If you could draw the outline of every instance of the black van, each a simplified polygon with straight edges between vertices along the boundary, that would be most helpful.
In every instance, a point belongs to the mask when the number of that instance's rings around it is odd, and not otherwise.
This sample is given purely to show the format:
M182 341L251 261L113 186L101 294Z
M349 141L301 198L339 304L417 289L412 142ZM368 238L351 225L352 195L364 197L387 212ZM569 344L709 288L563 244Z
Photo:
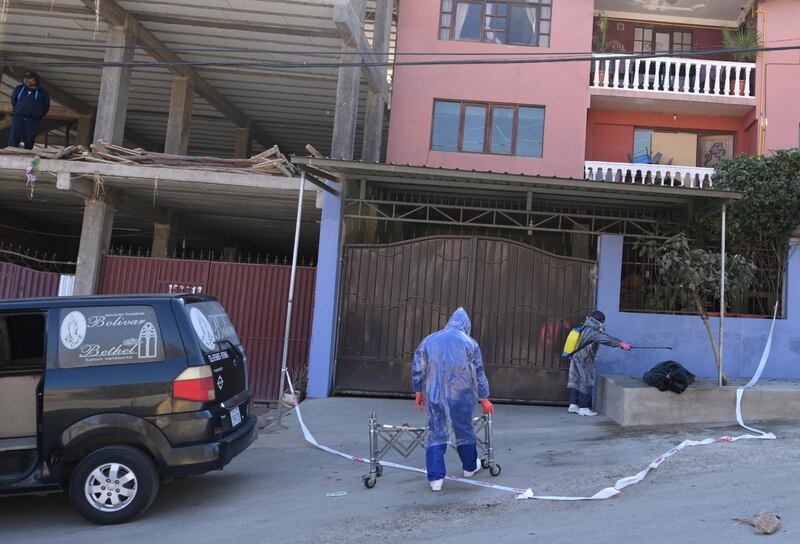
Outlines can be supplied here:
M51 298L0 301L0 495L67 491L78 512L93 522L107 524L125 522L144 512L152 503L162 481L221 468L256 440L257 428L247 384L247 358L224 307L215 298L193 295L143 295Z

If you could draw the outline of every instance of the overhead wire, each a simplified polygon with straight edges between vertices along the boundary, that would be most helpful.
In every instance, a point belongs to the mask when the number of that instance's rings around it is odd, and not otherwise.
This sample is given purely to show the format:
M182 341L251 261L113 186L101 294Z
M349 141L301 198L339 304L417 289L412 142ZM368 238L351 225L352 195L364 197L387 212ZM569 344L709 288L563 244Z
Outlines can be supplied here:
M592 54L564 55L559 53L550 57L540 58L529 55L519 58L507 58L439 59L406 61L402 60L370 61L339 61L327 62L291 61L284 62L249 60L245 61L218 60L212 61L182 61L178 62L146 61L108 62L104 60L92 61L60 61L22 60L6 57L5 65L44 67L101 67L149 68L190 67L243 67L297 69L317 68L374 67L465 65L494 65L535 64L606 61L627 61L665 58L663 53L636 54L609 54L598 57ZM691 58L701 56L718 54L751 53L800 50L800 45L746 48L728 48L700 51L676 52L668 54L670 58Z

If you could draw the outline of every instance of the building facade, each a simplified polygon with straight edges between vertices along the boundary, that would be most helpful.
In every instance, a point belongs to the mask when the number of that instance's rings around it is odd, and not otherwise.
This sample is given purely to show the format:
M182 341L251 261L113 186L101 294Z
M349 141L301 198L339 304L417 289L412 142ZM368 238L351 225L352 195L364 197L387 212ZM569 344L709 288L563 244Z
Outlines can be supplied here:
M798 146L798 117L791 97L797 95L798 50L732 56L724 52L723 33L754 26L767 45L791 45L800 6L789 0L721 2L606 0L542 0L516 1L404 0L400 6L397 33L397 59L419 58L402 56L417 52L433 53L436 59L470 58L506 60L491 64L399 66L395 69L387 161L394 163L590 179L622 179L640 176L691 178L696 183L707 177L721 158ZM565 63L564 57L585 59Z
M683 206L684 210L713 196L721 204L728 197L713 190L713 171L721 159L799 146L800 114L792 105L799 50L752 51L760 47L800 45L788 21L800 21L800 6L790 0L746 1L628 0L400 0L386 166L309 159L309 164L343 175L350 185L341 203L344 232L331 272L320 273L337 308L325 323L315 321L315 331L337 331L311 348L309 394L408 394L408 365L417 341L446 322L448 308L463 304L474 317L473 335L481 341L496 396L509 401L563 403L567 368L559 358L563 336L591 305L607 310L609 329L637 344L648 344L657 329L659 345L675 345L670 355L702 377L716 374L711 349L697 317L671 314L643 293L652 276L632 262L634 239L647 233L653 222ZM726 368L731 377L750 377L769 321L744 316L768 314L772 304L750 298L741 308L725 342ZM798 263L794 256L783 292L780 357L765 375L788 380L800 377L787 360L800 355L794 325L800 307L791 275ZM604 356L600 371L640 375L666 354L641 351L636 357ZM761 39L733 56L726 46L725 34L745 33L754 28Z

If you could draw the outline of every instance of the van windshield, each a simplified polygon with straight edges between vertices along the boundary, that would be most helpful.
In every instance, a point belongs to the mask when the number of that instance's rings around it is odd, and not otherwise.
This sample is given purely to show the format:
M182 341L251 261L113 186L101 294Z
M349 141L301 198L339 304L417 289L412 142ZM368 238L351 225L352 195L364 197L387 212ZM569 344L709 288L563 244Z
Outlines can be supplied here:
M219 342L228 341L235 346L240 346L240 341L231 320L220 303L216 301L207 301L187 304L187 308L192 326L202 348L208 352L220 350Z

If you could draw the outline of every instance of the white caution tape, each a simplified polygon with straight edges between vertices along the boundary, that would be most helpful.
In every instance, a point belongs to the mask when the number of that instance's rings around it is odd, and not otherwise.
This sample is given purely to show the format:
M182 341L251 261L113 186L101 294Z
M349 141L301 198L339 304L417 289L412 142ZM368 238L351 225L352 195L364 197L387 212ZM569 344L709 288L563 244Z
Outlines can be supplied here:
M736 412L737 421L740 426L756 434L748 434L737 436L725 436L700 440L686 440L658 457L639 473L618 480L613 487L607 487L588 497L552 496L535 495L531 488L518 488L505 486L448 475L444 479L515 494L517 499L527 499L564 501L602 500L618 495L623 489L641 482L651 470L656 469L669 458L687 447L703 446L723 442L734 442L744 439L762 439L775 440L775 435L744 425L741 413L741 402L744 390L754 386L762 374L770 353L777 312L777 305L765 348L755 374L747 384L737 389ZM347 454L318 443L304 423L291 378L287 370L286 375L298 418L305 440L315 447L327 452L361 464L369 464L369 458ZM381 460L379 464L383 466L425 474L427 470Z

